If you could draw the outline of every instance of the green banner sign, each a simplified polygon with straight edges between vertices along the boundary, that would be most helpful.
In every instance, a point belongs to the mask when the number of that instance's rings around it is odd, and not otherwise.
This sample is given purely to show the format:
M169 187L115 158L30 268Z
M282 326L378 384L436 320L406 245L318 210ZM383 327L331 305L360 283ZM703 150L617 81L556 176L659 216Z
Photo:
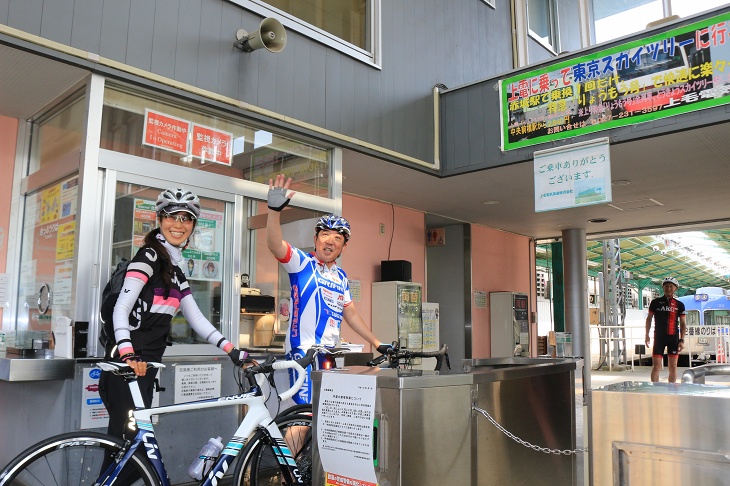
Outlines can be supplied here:
M625 126L730 103L730 12L709 19L539 69L504 79L500 83L502 146L504 151L618 127Z

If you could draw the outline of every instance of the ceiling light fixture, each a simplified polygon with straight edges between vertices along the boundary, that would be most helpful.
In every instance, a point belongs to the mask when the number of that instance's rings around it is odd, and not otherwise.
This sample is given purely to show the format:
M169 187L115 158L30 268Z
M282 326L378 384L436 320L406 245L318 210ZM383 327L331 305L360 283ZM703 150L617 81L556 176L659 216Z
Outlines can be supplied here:
M617 180L612 182L612 185L617 186L625 186L630 184L630 181L628 180Z
M488 201L483 201L483 203L481 204L488 205L495 205L500 204L500 202L496 200L486 200Z

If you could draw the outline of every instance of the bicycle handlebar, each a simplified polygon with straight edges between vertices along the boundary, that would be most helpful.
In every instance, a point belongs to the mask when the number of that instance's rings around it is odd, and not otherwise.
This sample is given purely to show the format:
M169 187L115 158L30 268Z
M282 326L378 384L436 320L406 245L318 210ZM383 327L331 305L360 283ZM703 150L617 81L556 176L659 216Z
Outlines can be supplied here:
M435 371L439 371L442 365L443 358L446 359L447 368L451 369L448 354L448 347L445 343L438 351L412 351L400 348L395 342L393 348L394 349L388 351L388 353L380 356L372 360L367 363L368 366L377 366L387 360L391 361L391 366L398 367L401 360L409 360L415 358L424 358L435 357L437 361L436 367L434 369Z
M287 390L278 395L282 401L292 397L301 387L305 378L305 368L313 362L316 351L314 348L308 350L304 357L297 360L275 361L271 363L266 363L249 367L244 369L244 374L251 379L257 374L268 373L276 370L287 369L294 369L297 374L297 378L294 384Z
M109 361L101 361L96 363L95 365L103 370L125 378L129 378L137 376L130 366L125 363L120 363ZM147 369L159 368L163 368L167 367L163 363L148 361L147 364Z

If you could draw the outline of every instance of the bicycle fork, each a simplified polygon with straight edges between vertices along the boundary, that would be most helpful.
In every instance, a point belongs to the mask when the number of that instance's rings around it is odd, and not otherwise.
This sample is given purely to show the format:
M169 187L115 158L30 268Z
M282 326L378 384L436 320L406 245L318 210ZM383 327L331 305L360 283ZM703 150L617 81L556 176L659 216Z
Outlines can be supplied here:
M287 485L305 484L304 482L293 454L282 435L276 423L267 412L256 410L252 408L234 435L224 447L218 460L206 474L205 480L200 486L217 486L227 471L230 465L246 445L254 428L250 424L256 422L265 435L264 443L270 446L284 477Z
M282 435L276 423L272 421L263 431L266 437L265 442L269 443L276 459L283 476L287 480L286 484L304 484L304 479L292 452Z

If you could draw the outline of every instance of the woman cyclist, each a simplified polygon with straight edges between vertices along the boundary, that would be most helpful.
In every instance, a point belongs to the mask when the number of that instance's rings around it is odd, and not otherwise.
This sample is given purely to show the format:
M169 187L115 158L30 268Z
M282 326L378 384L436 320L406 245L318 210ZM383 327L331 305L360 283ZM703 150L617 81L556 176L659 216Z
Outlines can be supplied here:
M180 265L182 261L182 252L187 246L200 214L200 202L196 194L181 188L163 190L156 202L156 211L159 227L148 233L141 248L128 266L122 290L114 307L113 316L114 333L116 344L113 348L106 350L107 358L124 362L135 371L144 402L147 407L151 406L156 369L147 370L146 361L161 361L166 346L172 319L179 309L198 335L227 353L235 364L242 364L247 358L247 353L234 347L202 314L194 299L189 285ZM134 406L129 389L122 378L107 372L102 372L99 384L99 394L109 414L108 433L123 439L128 413Z

